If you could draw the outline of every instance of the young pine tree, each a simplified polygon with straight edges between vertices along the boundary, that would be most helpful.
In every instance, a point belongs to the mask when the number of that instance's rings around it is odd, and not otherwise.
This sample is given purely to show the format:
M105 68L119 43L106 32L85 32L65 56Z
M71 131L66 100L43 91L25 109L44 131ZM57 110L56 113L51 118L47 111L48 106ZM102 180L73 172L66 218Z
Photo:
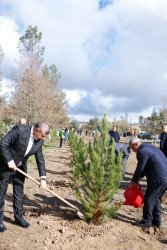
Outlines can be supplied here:
M120 207L113 204L114 195L118 190L122 173L122 154L116 156L115 151L115 144L114 142L108 147L110 140L108 133L109 129L107 123L106 114L104 114L104 118L102 120L102 125L97 127L101 134L100 138L97 133L97 131L94 137L94 142L92 146L89 142L89 146L85 143L83 137L78 141L75 150L75 154L73 153L73 159L71 164L73 171L71 178L71 185L74 187L77 199L81 202L85 216L86 218L90 219L93 223L98 224L102 223L106 217L112 218Z

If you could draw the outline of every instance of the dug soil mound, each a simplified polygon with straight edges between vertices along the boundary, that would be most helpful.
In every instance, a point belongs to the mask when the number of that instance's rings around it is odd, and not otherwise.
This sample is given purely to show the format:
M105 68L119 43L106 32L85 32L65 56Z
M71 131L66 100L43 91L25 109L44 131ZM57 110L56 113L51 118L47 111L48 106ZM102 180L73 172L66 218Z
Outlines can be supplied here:
M13 210L13 205L12 184L9 184L6 199L4 213L4 223L7 228L7 232L0 234L0 250L7 250L13 249L22 250L36 249L38 250L49 249L97 249L101 250L110 249L131 249L135 250L142 249L167 249L167 194L164 196L162 204L162 219L164 227L160 229L152 227L150 230L142 229L133 224L142 218L142 207L136 208L129 206L122 206L118 213L117 217L107 221L106 223L96 226L79 219L74 210L48 192L41 190L35 183L26 178L24 193L25 193L24 202L24 218L31 224L31 228L25 229L20 227L14 223ZM55 146L49 146L46 140L44 148L44 153L47 171L47 187L74 205L80 208L80 205L75 198L74 193L68 182L71 172L69 165L71 159L71 155L68 143L64 144L62 148L58 148L59 142L57 140ZM125 180L120 182L119 194L115 195L115 202L118 202L121 197L124 201L124 192L128 186L136 166L136 155L132 152L128 160ZM28 164L28 174L39 181L39 177L34 158L31 158ZM146 188L146 180L145 179L140 183L144 192ZM86 140L92 140L92 137L87 137Z

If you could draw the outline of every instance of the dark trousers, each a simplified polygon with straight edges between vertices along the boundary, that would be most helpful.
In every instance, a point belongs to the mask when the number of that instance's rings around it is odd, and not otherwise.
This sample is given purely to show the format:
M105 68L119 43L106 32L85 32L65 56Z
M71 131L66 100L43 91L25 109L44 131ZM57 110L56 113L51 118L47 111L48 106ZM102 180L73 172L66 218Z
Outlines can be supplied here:
M60 138L60 149L62 147L64 138Z
M122 160L123 172L123 179L125 176L126 168L126 164L129 157L130 156L124 155Z
M4 222L3 221L4 214L3 209L4 211L5 198L9 182L10 182L10 178L12 180L13 184L13 203L14 217L18 219L21 219L23 216L23 197L24 195L23 190L25 177L19 173L14 171L12 171L11 175L8 177L1 179L0 180L0 223Z
M155 188L151 191L146 191L144 199L143 217L143 220L148 223L153 221L156 222L161 222L161 199L165 193L165 192L167 189L167 183L163 184L162 184Z

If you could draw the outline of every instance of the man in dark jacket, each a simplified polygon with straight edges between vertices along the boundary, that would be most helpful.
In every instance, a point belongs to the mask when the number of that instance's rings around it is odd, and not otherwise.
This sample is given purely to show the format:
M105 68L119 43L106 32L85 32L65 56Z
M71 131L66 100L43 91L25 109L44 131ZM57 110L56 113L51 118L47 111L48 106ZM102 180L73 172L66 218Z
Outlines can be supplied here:
M108 132L111 138L111 144L112 142L112 138L116 141L114 142L118 142L120 139L120 135L118 131L116 130L116 126L113 126L112 130L111 130Z
M123 143L115 143L115 151L117 155L120 154L121 151L123 151L123 156L122 160L123 172L122 180L124 180L126 168L126 164L130 154L130 147L127 145Z
M167 189L167 160L161 150L152 145L146 143L142 143L141 139L134 137L129 141L129 145L132 150L137 153L137 157L138 163L136 169L129 186L131 188L139 182L142 177L146 176L147 180L147 191L146 189L144 200L143 217L142 221L138 222L137 225L143 228L149 228L153 225L157 227L162 227L161 218L161 199Z
M21 125L16 125L9 131L7 135L3 137L0 143L0 232L4 232L7 230L3 223L3 214L4 202L7 189L9 182L12 177L13 189L13 194L14 198L13 203L14 215L16 224L17 224L27 229L30 225L28 222L23 219L23 191L25 176L16 171L16 166L27 173L27 166L26 162L31 155L35 155L36 160L39 173L40 177L40 188L46 188L46 175L45 164L42 152L42 145L44 141L44 137L50 132L49 125L45 122L39 122L35 126Z

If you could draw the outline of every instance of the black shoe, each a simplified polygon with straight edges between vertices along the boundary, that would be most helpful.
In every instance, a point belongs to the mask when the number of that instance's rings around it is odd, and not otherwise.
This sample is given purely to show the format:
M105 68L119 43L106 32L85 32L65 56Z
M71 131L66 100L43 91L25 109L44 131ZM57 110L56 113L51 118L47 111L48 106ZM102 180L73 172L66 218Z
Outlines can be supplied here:
M151 222L146 222L142 220L142 221L136 223L134 224L142 228L151 228L152 226Z
M7 228L2 224L0 224L0 232L6 232L7 230Z
M164 227L163 226L162 224L161 221L152 221L152 225L158 228Z
M29 223L22 218L23 219L16 219L15 217L15 220L16 224L20 225L22 227L27 228L31 226Z

